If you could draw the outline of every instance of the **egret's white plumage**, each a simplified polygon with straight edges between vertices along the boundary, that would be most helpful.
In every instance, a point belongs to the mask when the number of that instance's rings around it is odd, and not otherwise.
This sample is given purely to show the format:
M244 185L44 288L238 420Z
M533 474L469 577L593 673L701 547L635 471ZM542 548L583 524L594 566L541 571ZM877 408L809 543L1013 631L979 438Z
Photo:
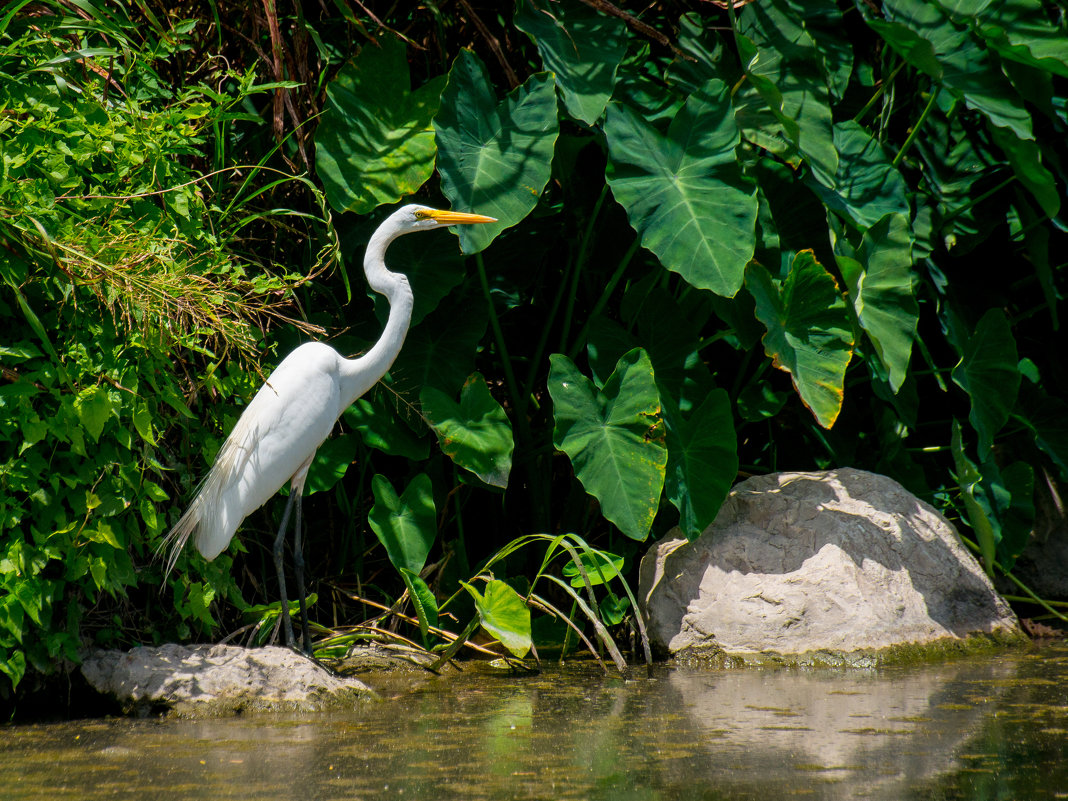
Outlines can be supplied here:
M403 234L451 225L492 222L494 218L408 205L391 214L373 234L365 252L364 271L371 288L387 297L391 310L381 338L365 355L349 360L325 343L307 343L297 348L274 370L246 408L222 447L190 506L164 540L164 547L170 547L166 570L172 569L179 553L192 536L199 552L210 561L226 548L242 521L290 481L290 504L296 497L298 538L300 523L300 498L309 467L316 452L346 408L372 387L389 369L399 353L411 320L413 296L406 276L388 271L383 257L390 243ZM289 624L279 552L289 513L288 504L275 548L285 622ZM303 595L303 576L298 573L298 587ZM287 643L292 645L292 630L286 631ZM305 623L305 648L310 647Z

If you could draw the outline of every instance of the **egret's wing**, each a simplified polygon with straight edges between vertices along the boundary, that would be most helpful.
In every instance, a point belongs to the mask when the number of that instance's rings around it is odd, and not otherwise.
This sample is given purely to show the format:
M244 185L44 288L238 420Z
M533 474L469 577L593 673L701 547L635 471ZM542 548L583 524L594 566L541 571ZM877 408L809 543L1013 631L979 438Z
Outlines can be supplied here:
M220 510L227 492L235 486L247 468L258 440L263 432L276 428L283 411L281 398L268 381L256 394L221 447L209 472L199 485L195 498L179 520L160 544L159 551L167 550L166 573L170 572L182 550L192 535L213 540L224 537L228 543L240 521L224 528L220 524L230 522L221 520Z

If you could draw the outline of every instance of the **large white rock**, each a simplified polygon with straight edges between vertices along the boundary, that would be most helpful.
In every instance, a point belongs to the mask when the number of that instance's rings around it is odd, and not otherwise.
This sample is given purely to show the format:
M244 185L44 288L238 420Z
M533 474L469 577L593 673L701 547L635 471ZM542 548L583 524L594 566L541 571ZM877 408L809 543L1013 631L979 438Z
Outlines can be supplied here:
M215 716L255 710L288 711L316 711L324 709L351 708L359 701L373 697L373 692L357 679L338 676L291 649L271 646L251 649L227 645L186 645L166 644L158 647L138 647L128 651L96 651L84 657L81 669L88 682L99 692L114 697L127 712L166 711L188 716Z
M783 473L753 477L735 486L713 524L694 542L670 534L652 546L641 561L639 585L652 641L660 649L677 655L706 653L795 655L823 651L844 654L905 644L923 644L977 634L1019 636L1017 619L943 516L887 477L847 468L819 473Z

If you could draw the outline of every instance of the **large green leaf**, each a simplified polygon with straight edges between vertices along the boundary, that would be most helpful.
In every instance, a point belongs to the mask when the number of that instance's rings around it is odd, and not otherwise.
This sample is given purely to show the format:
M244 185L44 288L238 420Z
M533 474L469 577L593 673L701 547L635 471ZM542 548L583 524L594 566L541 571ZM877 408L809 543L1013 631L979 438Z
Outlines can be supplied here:
M786 139L824 184L833 186L839 157L833 140L830 93L825 76L827 60L804 24L804 16L793 10L785 0L771 0L767 2L746 4L738 17L738 47L751 88L745 87L740 94L757 92L781 126Z
M844 399L844 375L853 351L853 332L846 307L835 280L819 263L810 251L803 251L794 258L788 276L780 287L763 265L752 264L746 272L746 287L756 300L756 314L768 331L763 339L765 351L777 367L788 372L801 399L825 429L834 425Z
M532 645L530 611L523 599L514 589L503 581L494 579L487 582L484 595L467 582L460 582L472 597L482 627L499 641L516 657L523 658L529 651Z
M1008 79L992 60L989 53L969 31L953 23L946 11L933 2L920 2L916 0L884 0L882 7L886 19L870 16L865 5L858 6L867 16L867 23L878 32L887 43L912 65L925 72L963 100L967 106L985 115L993 125L1011 129L1019 139L1033 139L1030 114Z
M442 190L454 207L495 217L499 222L475 226L456 226L464 253L480 252L502 231L516 224L533 210L550 176L552 156L558 132L558 120L554 78L546 73L533 75L499 104L485 67L474 52L464 49L453 64L434 124L439 151L438 166L442 181Z
M875 351L887 372L889 385L896 394L907 377L911 350L918 326L919 308L913 292L914 275L912 270L911 239L907 218L897 213L888 215L865 233L855 259L844 256L838 256L839 267L848 285L851 299L860 324L873 344Z
M725 390L715 388L687 418L680 412L673 399L662 393L668 457L665 489L667 497L680 513L679 527L689 539L696 538L713 522L736 477L738 466L737 443L732 416L730 399Z
M420 473L414 477L402 494L398 496L389 480L381 474L376 474L372 480L372 490L375 500L368 517L369 524L386 551L390 561L398 570L404 568L416 574L421 571L436 537L436 512L430 478L426 474Z
M592 126L602 115L613 90L617 70L626 50L626 27L620 19L600 13L589 6L575 0L534 5L530 0L521 0L517 5L515 20L516 27L528 34L536 44L545 70L554 74L567 111L577 119Z
M744 269L754 252L757 205L755 186L742 176L734 154L740 139L726 85L716 79L706 84L704 92L692 94L672 121L664 137L629 107L610 103L604 127L609 149L608 182L617 201L626 209L631 224L641 236L643 245L656 254L665 267L682 275L690 284L732 298L743 282Z
M434 170L435 141L431 124L443 85L442 78L436 78L417 90L411 92L405 45L397 38L387 35L379 38L378 44L365 44L354 61L343 67L328 85L326 107L316 132L316 169L330 203L335 209L363 214L382 204L395 202L420 188Z
M601 392L565 355L551 355L548 386L554 407L554 444L567 454L583 487L600 502L602 514L630 538L641 541L648 535L664 484L667 454L660 425L660 403L650 360L643 350L635 349L622 356Z
M458 465L473 473L487 485L507 488L514 446L511 427L504 409L491 394L483 376L476 372L466 380L460 394L460 402L434 387L425 387L420 395L423 411L438 435L442 450Z
M1018 366L1019 358L1010 323L1002 310L994 308L986 312L977 324L974 332L964 344L962 358L952 371L952 380L968 393L971 400L970 422L979 435L979 455L984 461L992 446L994 437L1008 420L1016 401L1021 379Z
M910 211L903 177L887 157L881 145L860 125L851 120L834 125L833 140L839 155L837 170L832 183L826 183L819 173L814 174L815 179L806 182L830 209L837 211L862 229L871 227L888 214L901 214L907 217Z

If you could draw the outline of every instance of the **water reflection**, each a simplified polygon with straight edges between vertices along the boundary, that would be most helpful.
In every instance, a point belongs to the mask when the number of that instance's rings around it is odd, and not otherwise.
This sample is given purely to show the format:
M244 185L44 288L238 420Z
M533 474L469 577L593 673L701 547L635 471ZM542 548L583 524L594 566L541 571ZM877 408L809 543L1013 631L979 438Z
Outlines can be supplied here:
M292 799L608 799L929 798L1051 798L1067 787L1068 661L1061 650L1037 659L1019 655L920 668L865 672L773 670L708 672L661 668L624 677L606 677L594 668L572 667L519 677L467 673L451 680L419 680L418 687L384 688L389 700L353 715L254 717L208 721L94 721L6 728L0 735L0 798L94 799L136 793L146 797Z

